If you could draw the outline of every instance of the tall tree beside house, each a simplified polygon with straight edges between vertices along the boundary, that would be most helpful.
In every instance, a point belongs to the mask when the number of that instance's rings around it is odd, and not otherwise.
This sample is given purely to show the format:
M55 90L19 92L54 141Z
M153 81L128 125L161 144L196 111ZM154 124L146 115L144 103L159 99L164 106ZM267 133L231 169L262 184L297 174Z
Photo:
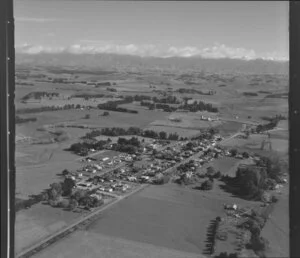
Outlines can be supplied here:
M71 195L72 191L72 189L73 189L75 185L75 181L73 179L69 178L65 178L65 179L62 185L62 192L64 196L68 196Z
M159 134L160 139L164 140L167 139L167 133L163 131L162 130Z

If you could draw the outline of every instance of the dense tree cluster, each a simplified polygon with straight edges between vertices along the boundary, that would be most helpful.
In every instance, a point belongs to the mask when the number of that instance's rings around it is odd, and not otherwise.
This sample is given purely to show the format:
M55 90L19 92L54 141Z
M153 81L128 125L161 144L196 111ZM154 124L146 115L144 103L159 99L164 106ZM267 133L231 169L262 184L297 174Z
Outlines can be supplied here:
M195 100L192 104L185 103L185 104L178 107L181 109L189 110L191 112L203 111L214 112L214 113L218 112L218 108L211 106L213 105L209 103L205 103L201 101L199 101L199 102Z
M185 163L178 166L177 170L183 173L184 172L186 172L190 171L193 166L194 168L194 160L190 160L190 161Z
M101 150L103 150L108 142L109 141L96 141L92 142L85 141L81 142L75 143L70 146L69 151L71 151L75 153L76 154L84 156L87 155L90 149Z
M129 98L125 97L123 100L111 101L105 102L107 103L100 104L97 106L99 110L100 109L111 111L122 112L137 114L139 112L136 110L132 110L125 108L118 107L118 105L130 103L133 101ZM131 97L130 95L129 97Z
M137 127L129 127L128 129L124 128L116 127L114 127L110 128L103 128L100 130L94 130L88 133L83 137L91 139L98 136L102 135L109 136L120 136L133 135L137 135L137 136L142 134L142 129L141 129Z
M210 179L208 179L204 181L201 185L200 189L203 190L211 190L213 187L213 182L214 182L212 178Z
M158 139L163 140L179 140L179 136L176 132L174 133L170 133L169 135L165 132L164 131L158 132L151 130L143 130L137 127L129 127L128 129L124 128L117 127L114 127L110 128L103 128L100 130L94 130L86 134L83 138L91 139L98 136L102 135L109 136L122 136L131 135L142 136L148 138Z
M66 178L63 182L51 184L49 189L42 193L42 199L48 202L51 206L56 207L69 208L67 209L74 210L78 205L90 208L97 207L103 204L102 198L98 198L94 196L91 196L89 192L85 190L79 189L75 190L74 188L76 184L74 180L70 178Z
M219 130L216 128L210 128L202 130L201 130L199 135L195 137L192 138L192 140L208 140L212 139L215 134L219 133Z
M206 92L200 91L202 90L189 89L183 88L181 88L176 91L182 94L185 93L189 94L193 94L208 95L212 95L216 94L216 91L210 90Z
M106 88L107 91L113 92L117 92L117 89L113 88Z
M163 131L158 133L158 132L151 130L144 130L142 136L149 138L165 140L167 139L168 140L177 140L179 139L179 135L175 132L176 133L171 133L168 135L164 132Z
M259 95L255 92L243 92L243 95L246 96L257 96Z
M71 201L75 204L71 205L76 207L76 204L88 208L92 208L101 206L104 202L102 198L101 199L94 196L89 195L89 192L84 190L79 189L73 193L72 194L70 197L70 203ZM75 209L72 207L70 207L70 209ZM70 204L69 206L71 206Z
M257 132L255 133L260 133L266 131L271 130L277 126L279 121L282 120L287 119L283 116L281 115L277 115L274 117L269 119L269 123L265 124L260 124L256 127L255 131Z
M141 143L137 137L133 137L129 139L119 137L117 143L121 145L134 145L132 146L140 147L141 145Z
M81 93L80 94L76 94L71 97L74 98L82 98L86 100L97 98L112 98L115 96L113 95L97 94L92 94L94 95Z
M88 109L92 109L94 107L92 106L81 106L80 104L74 105L76 104L66 104L62 106L48 106L32 108L25 108L16 110L16 114L21 114L36 113L54 111L64 110L75 109L79 109L84 107Z
M133 97L134 101L137 101L150 100L152 99L151 96L143 95L136 95Z
M35 86L34 85L33 83L21 82L16 82L16 85L31 86Z
M247 165L241 166L237 169L236 173L236 177L232 179L233 184L239 186L236 193L248 199L252 199L263 200L265 191L269 190L274 189L277 183L281 182L284 169L284 164L280 161L278 157L260 157L260 158L255 165Z
M32 98L35 99L39 99L47 97L48 98L59 97L59 93L53 92L33 92L29 93L23 97L22 98L21 100L25 101Z
M260 167L264 167L266 170L267 176L272 179L273 179L278 182L280 182L285 170L287 170L287 164L286 164L282 161L281 161L279 157L274 155L274 156L267 157L261 156L259 160L257 162L256 160L256 165Z
M110 86L112 85L111 82L98 82L94 85L97 87Z
M137 137L133 137L129 139L119 137L118 142L115 144L113 144L113 150L119 151L121 152L125 152L129 154L133 154L137 153L140 148L141 144Z
M22 118L18 116L15 117L15 122L16 124L20 124L29 122L33 122L37 121L37 118L36 117L26 118Z
M248 229L251 233L250 242L248 243L248 247L249 247L257 254L261 257L265 257L266 256L262 253L268 248L269 244L268 240L261 236L261 232L267 221L268 216L268 212L263 213L259 213L253 210L252 211L252 215L248 217L246 221L239 225L240 228Z
M156 103L149 102L143 101L141 102L141 106L145 106L149 108L149 110L161 109L162 110L165 112L174 112L178 109L175 107L169 106L168 104Z

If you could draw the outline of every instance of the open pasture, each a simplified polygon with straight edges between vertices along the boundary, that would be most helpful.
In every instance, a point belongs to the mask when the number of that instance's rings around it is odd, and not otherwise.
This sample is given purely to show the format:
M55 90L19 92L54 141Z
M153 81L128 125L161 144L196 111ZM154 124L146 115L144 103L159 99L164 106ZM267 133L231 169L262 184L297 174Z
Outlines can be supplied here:
M16 214L15 231L16 238L15 241L15 250L18 254L23 248L27 248L32 245L44 238L68 225L76 220L81 214L78 213L67 211L61 208L54 208L49 205L40 203L33 205L30 209L22 210Z

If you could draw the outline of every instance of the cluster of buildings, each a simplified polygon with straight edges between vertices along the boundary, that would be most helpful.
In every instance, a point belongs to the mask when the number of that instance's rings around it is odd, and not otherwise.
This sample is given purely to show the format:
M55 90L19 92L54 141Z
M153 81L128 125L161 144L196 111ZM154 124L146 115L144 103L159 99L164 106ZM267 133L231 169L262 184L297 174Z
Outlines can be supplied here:
M201 115L200 118L201 120L206 121L217 121L220 119L217 117L213 117Z
M96 190L100 193L104 192L121 194L136 186L136 183L155 183L157 178L166 175L185 174L186 177L193 177L198 169L206 163L211 162L213 159L232 155L230 152L219 147L217 143L223 139L218 135L214 135L210 140L206 139L172 143L172 144L153 140L151 143L145 143L143 152L135 154L127 154L123 153L110 157L95 158L87 157L81 160L85 163L83 167L75 172L67 175L76 181L76 188L91 190ZM244 158L244 156L238 153L235 158ZM136 164L143 164L139 166Z

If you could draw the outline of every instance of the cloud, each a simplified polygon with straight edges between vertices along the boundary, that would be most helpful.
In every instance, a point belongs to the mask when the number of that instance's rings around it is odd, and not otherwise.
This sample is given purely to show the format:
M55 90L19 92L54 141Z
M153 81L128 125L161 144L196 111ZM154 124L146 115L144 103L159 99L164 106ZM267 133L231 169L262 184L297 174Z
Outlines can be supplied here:
M15 17L15 20L18 22L32 22L39 23L52 22L61 21L61 19L51 18L45 18L29 17Z
M64 47L50 47L39 45L32 45L27 43L23 43L25 44L15 46L15 49L17 53L35 54L44 53L60 53L66 50L65 49Z
M143 57L160 57L164 58L171 57L193 57L198 56L204 58L226 58L235 59L252 60L260 58L265 60L282 61L287 61L289 58L276 52L272 52L263 54L257 54L253 49L237 48L227 46L223 44L216 43L210 47L201 48L193 46L186 46L182 47L170 46L167 47L150 44L143 44L139 45L135 44L117 44L113 42L108 42L92 40L83 40L78 44L74 44L67 47L49 47L38 45L23 44L23 45L16 46L16 52L32 54L45 53L57 53L66 52L76 54L87 54L110 53L118 54L135 55Z
M46 34L45 35L45 36L49 37L53 37L57 34L53 33L48 33Z

